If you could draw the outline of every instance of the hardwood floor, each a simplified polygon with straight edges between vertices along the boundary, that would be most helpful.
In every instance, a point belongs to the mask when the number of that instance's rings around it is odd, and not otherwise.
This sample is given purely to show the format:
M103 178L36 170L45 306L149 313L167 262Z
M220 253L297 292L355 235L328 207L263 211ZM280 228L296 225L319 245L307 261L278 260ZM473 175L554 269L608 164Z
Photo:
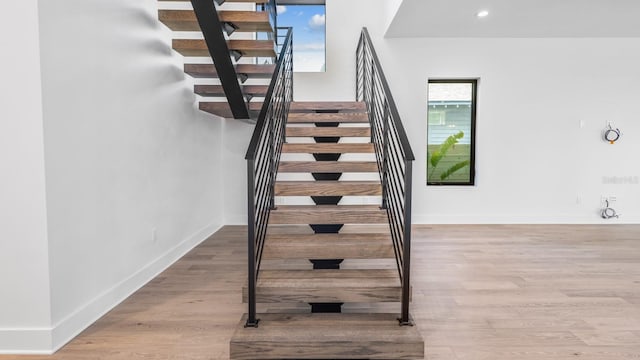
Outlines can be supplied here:
M640 359L640 225L601 226L523 225L414 226L413 253L413 293L412 314L425 340L426 360L555 360L576 359L599 360ZM0 356L0 359L65 359L228 359L230 336L246 308L242 303L242 287L245 281L245 228L228 226L224 228L97 322L53 356ZM385 310L394 309L395 304L383 304Z

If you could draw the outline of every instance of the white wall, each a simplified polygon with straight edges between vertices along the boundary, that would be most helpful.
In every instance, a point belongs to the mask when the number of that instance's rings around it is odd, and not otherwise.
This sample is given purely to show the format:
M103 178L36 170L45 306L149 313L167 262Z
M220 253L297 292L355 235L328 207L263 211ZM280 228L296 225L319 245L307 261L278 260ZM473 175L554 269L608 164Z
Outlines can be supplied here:
M383 29L386 37L389 27L398 13L402 4L404 0L388 0L384 2L385 9L384 10L384 25Z
M42 110L41 101L40 62L38 35L38 11L36 0L26 0L13 3L10 10L0 12L0 42L3 48L0 71L0 163L0 287L0 353L30 351L50 347L51 339L49 333L51 322L49 295L48 259ZM16 29L20 30L21 36L15 36Z
M61 345L223 225L222 194L221 122L195 109L192 82L185 77L182 68L182 58L171 51L169 31L157 22L156 1L100 0L39 1L46 166L46 179L51 277L51 303L54 348Z
M618 197L616 208L623 216L618 220L610 222L640 223L640 184L603 185L604 176L640 176L640 169L635 158L640 152L638 112L634 104L640 96L640 90L634 82L640 75L640 39L422 39L376 39L385 70L416 155L414 183L414 221L420 223L452 222L457 223L599 223L604 221L597 216L601 195ZM426 161L426 81L430 78L479 77L477 132L477 185L473 187L426 187L425 165ZM601 140L601 132L609 119L626 133L618 144L610 145Z
M414 168L414 200L413 215L415 223L640 223L640 184L603 185L603 177L640 176L640 169L634 157L640 152L640 142L634 140L640 133L639 113L633 105L640 96L640 89L634 84L640 73L640 39L439 39L433 38L383 39L384 22L376 20L387 15L374 13L376 6L366 6L367 12L357 11L366 5L356 1L331 1L327 2L327 73L297 74L295 78L295 94L297 100L353 100L355 48L360 26L368 27L417 157ZM426 84L429 77L480 77L477 138L477 185L473 187L426 187ZM618 197L616 208L623 216L618 220L604 221L598 217L601 195ZM600 140L600 134L609 119L626 133L617 145L609 145Z

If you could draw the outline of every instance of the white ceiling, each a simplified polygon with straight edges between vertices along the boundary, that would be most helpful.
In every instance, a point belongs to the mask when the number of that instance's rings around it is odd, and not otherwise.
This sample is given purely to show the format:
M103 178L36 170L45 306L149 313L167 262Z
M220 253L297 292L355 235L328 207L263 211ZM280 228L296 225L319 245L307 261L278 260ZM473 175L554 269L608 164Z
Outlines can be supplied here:
M640 0L404 0L387 31L386 37L640 37ZM491 13L486 18L479 18L475 15L481 10L487 10Z

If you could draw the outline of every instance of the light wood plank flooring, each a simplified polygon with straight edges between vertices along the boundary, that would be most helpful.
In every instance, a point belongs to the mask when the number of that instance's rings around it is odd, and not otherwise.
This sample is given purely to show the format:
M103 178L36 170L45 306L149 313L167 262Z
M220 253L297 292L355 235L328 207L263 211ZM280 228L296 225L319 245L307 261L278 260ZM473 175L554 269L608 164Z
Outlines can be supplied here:
M414 226L412 314L425 340L426 360L553 360L576 359L599 360L640 359L640 226L480 225L468 226ZM228 227L224 228L96 323L53 356L0 356L0 359L62 359L66 360L115 359L228 359L229 338L245 309L241 294L245 278L245 227ZM385 310L394 309L395 304L385 304Z

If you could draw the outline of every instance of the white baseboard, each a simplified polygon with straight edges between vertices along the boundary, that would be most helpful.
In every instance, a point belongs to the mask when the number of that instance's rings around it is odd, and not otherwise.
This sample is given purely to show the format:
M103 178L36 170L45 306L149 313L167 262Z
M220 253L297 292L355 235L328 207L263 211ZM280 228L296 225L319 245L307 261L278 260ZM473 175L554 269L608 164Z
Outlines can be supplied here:
M52 347L51 328L32 328L0 328L0 355L8 354L17 355L24 355L28 354L37 355L49 355L53 353Z
M53 326L52 333L52 347L54 352L58 350L97 320L173 264L191 250L221 228L223 224L217 223L206 226L143 267L138 271L98 296Z
M500 215L496 214L480 215L434 215L414 214L412 217L412 224L490 224L604 224L640 224L640 216L633 214L629 214L616 219L611 219L607 220L600 218L595 214L591 216L557 215L541 216L543 215Z
M214 223L201 229L155 259L130 276L96 297L56 324L52 328L0 329L0 354L51 354L58 350L97 320L178 260L187 253L221 228L224 224Z

